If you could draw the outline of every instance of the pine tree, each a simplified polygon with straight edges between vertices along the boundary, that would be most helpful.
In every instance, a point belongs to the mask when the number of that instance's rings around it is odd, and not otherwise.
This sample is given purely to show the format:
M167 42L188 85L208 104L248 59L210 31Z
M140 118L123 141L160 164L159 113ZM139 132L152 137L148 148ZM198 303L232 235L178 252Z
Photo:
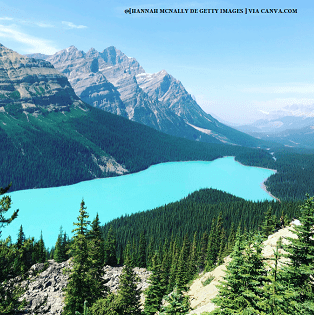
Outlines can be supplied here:
M53 256L55 261L59 263L66 261L68 258L67 253L66 255L67 250L66 248L66 244L63 231L61 226L57 241L55 245L54 256Z
M152 265L152 260L154 253L154 240L152 236L149 240L147 247L147 264L146 264L148 269L150 269Z
M161 265L159 260L159 256L157 252L156 251L153 257L152 273L148 280L149 284L149 286L145 293L145 297L144 312L147 315L152 315L159 311L162 301L163 296L164 296L166 291L166 287L162 285L162 274Z
M223 260L225 252L226 242L226 236L224 228L222 227L221 235L220 236L220 240L219 251L217 257L217 261L218 265L222 264L224 262Z
M176 240L173 243L171 250L171 265L169 273L169 280L168 284L167 293L172 291L175 285L176 285L176 281L178 265L179 255L180 255Z
M214 266L216 261L217 253L217 249L215 245L216 243L216 231L215 227L216 221L214 217L212 220L210 232L208 239L207 253L206 257L205 266L205 271L210 271Z
M286 258L290 259L289 260L286 266L283 266L283 275L286 286L286 290L289 292L292 288L295 293L293 299L295 303L295 314L314 314L314 287L313 283L314 271L314 228L313 230L314 222L314 197L309 198L307 195L307 199L300 209L302 215L298 218L302 225L294 226L293 234L294 232L298 238L286 238L291 242L287 245L284 245L284 249L287 253Z
M15 244L16 249L16 253L13 267L15 275L24 275L29 269L32 265L33 263L32 256L34 248L34 238L26 239L24 234L22 225L21 224L19 231L16 246Z
M32 259L33 263L45 263L47 260L47 251L46 251L43 239L42 233L41 231L41 236L39 241L34 243L34 250L32 254Z
M116 246L116 239L115 234L113 228L113 226L111 225L107 234L107 237L105 241L104 248L104 264L106 265L115 266L117 265Z
M14 276L14 272L13 268L15 252L15 246L11 242L11 238L9 237L4 241L0 240L0 306L0 314L12 314L17 309L20 304L18 300L18 296L15 289L13 285L8 285L7 281ZM10 218L6 218L5 215L11 207L12 201L9 196L3 196L0 200L0 237L1 235L1 229L13 221L17 217L19 209L14 211ZM4 188L0 188L0 196L5 194L9 189L11 184Z
M267 211L265 213L265 218L262 227L263 236L266 238L271 234L272 234L276 226L276 218L273 214L272 216L272 209L270 206Z
M198 270L197 257L197 243L196 236L197 238L197 234L196 232L194 233L193 242L191 246L190 255L188 260L189 268L189 272L190 276L189 279L190 281Z
M226 273L224 279L218 287L219 291L218 295L212 300L217 305L221 307L215 311L215 314L229 315L234 314L262 314L263 294L262 288L266 278L266 273L261 253L262 251L261 242L262 240L260 236L255 239L253 243L243 241L243 238L238 229L236 243L234 249L231 255L232 259L226 268Z
M132 268L135 267L134 256L132 251L132 247L130 242L128 242L125 248L124 253L124 260L123 258L125 265L126 263L127 262Z
M0 200L0 237L1 235L1 229L6 225L12 222L17 216L19 211L18 209L14 211L10 218L5 218L5 213L10 210L12 202L11 197L7 196L3 196ZM4 188L1 187L0 190L0 196L5 194L10 189L11 185L11 184Z
M225 251L225 256L228 256L232 251L235 244L236 234L234 222L232 222L231 225L229 234L227 244Z
M105 283L109 281L103 279L105 274L103 267L104 267L104 242L101 235L99 216L98 217L98 213L92 223L92 227L88 234L88 243L90 264L89 275L91 278L92 283L90 293L94 301L104 297L105 295L105 290L107 293Z
M0 239L0 267L1 265L0 272L0 314L14 314L18 307L21 303L18 300L18 295L14 286L14 282L11 283L7 281L14 277L13 268L13 262L16 254L14 245L12 245L10 236L4 241Z
M178 261L178 265L176 275L176 284L178 288L179 291L184 291L186 290L186 286L189 280L190 280L189 267L189 262L188 258L189 258L190 245L187 234L185 236L183 242L182 247Z
M205 231L202 236L199 255L199 260L198 262L200 270L204 270L205 266L205 262L207 250L208 240L208 235L207 231Z
M140 236L139 243L139 249L137 265L140 268L146 268L146 242L145 231L143 231Z
M25 233L24 235L22 224L19 229L19 231L17 239L16 247L19 249L22 247L26 239L25 237Z
M163 257L161 265L161 277L160 284L161 288L163 288L164 292L164 296L168 291L169 277L170 273L171 261L171 247L172 249L171 243L168 249L168 243L166 239L163 248Z
M282 281L281 271L279 268L279 262L282 256L279 251L279 249L281 246L281 239L276 245L276 250L274 250L274 259L268 259L274 262L273 264L268 264L269 271L267 276L267 280L263 287L263 294L265 298L261 305L263 309L265 314L275 315L279 314L282 315L286 315L293 314L293 310L291 302L291 295L295 295L292 290L290 293L286 291Z
M117 299L118 311L119 315L141 315L140 302L140 291L137 287L138 278L134 272L130 263L128 256L127 257L122 272L119 279L119 288L117 294Z
M89 222L84 201L82 199L80 210L80 214L78 217L78 223L73 223L74 226L78 226L71 232L75 232L74 238L74 242L72 246L73 256L72 260L73 268L70 273L67 286L65 290L65 303L63 315L74 315L76 311L82 312L85 299L90 306L94 301L90 293L92 288L92 282L89 275L89 271L91 266L88 254L88 248L86 235Z
M180 290L176 287L175 286L174 290L170 296L166 296L165 299L167 303L167 304L164 305L160 315L174 315L183 314L181 315L187 314L190 310L190 305L188 296L184 296Z

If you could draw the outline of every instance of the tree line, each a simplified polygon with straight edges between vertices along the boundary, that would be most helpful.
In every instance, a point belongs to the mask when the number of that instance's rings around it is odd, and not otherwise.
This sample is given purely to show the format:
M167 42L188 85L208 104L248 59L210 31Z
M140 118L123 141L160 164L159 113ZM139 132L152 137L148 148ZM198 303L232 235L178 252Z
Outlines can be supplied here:
M17 243L13 244L9 238L0 244L1 275L0 288L1 300L0 313L8 314L21 305L17 300L18 294L16 288L8 286L9 280L18 275L23 277L32 264L39 262L43 263L52 258L59 262L72 258L73 269L69 271L69 279L65 294L64 314L71 315L89 309L90 314L154 314L158 312L170 315L177 307L179 312L188 312L189 304L183 292L187 290L188 284L199 272L211 270L223 262L224 257L230 254L238 259L234 265L244 267L242 277L247 277L247 272L256 267L254 275L264 283L263 290L255 279L251 280L255 289L262 292L257 295L262 304L256 303L260 308L254 313L251 308L244 310L251 313L241 313L239 308L239 314L259 314L269 301L264 289L282 286L282 282L273 284L270 280L273 274L268 273L259 260L262 239L272 233L282 225L287 224L293 216L304 215L305 210L313 214L313 199L308 200L299 210L298 203L288 202L250 202L223 192L211 189L204 189L190 195L179 202L170 204L163 207L114 220L102 227L98 214L91 223L83 199L73 231L74 235L71 239L61 229L54 248L49 251L45 248L43 238L36 242L33 238L26 239L20 226ZM103 265L124 265L118 292L114 293L106 291ZM133 270L135 266L148 268L152 273L149 281L150 285L145 294L144 311L140 309L139 295L136 276ZM10 209L11 201L7 195L1 199L0 218L2 225L9 224L19 212L15 211L9 219L5 219L5 213ZM313 268L313 256L310 251L307 259ZM162 298L166 296L170 304L162 305ZM291 296L289 307L294 307L296 301ZM220 288L223 296L226 283ZM223 312L222 302L216 301ZM274 303L276 296L269 295ZM286 290L288 296L294 290ZM311 243L312 234L307 234ZM240 301L247 298L241 297L242 292L239 296ZM0 192L5 194L9 187ZM251 235L259 233L259 238ZM221 314L234 314L227 311ZM304 226L306 221L300 219ZM290 286L295 282L289 280ZM130 235L125 233L130 230Z

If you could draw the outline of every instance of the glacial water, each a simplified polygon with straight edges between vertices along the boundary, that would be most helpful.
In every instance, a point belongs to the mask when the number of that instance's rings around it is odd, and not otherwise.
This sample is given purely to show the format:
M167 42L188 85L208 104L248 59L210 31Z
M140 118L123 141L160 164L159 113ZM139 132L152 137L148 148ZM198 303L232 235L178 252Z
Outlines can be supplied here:
M201 161L191 162L171 162L152 166L142 172L117 177L91 180L68 186L18 191L9 194L12 198L12 209L20 209L18 217L8 226L2 229L2 239L10 235L15 243L21 223L26 237L33 236L38 240L42 231L46 247L54 246L58 236L60 225L69 235L73 227L73 222L77 222L77 218L79 214L80 202L84 199L91 222L98 212L101 223L105 223L112 219L128 214L155 208L171 202L178 201L190 193L202 188L213 188L225 191L248 200L254 201L267 199L272 200L273 198L261 188L261 183L275 172L274 171L261 168L245 166L235 161L233 157L227 157L208 162Z

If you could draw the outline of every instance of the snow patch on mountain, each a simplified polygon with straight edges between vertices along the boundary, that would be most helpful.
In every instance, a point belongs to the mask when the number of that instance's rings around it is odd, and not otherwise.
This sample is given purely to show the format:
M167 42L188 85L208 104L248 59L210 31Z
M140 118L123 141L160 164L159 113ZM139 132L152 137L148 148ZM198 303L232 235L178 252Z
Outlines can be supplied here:
M186 123L197 130L198 130L204 133L209 135L213 135L213 132L211 130L198 127L187 122Z

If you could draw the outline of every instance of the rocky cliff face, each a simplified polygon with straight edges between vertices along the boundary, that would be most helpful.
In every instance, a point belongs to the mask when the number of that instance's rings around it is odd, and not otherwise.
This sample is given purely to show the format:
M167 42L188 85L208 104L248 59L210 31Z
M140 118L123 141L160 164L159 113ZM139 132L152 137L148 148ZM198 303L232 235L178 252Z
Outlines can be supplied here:
M66 269L71 270L71 265L70 260L62 263L58 263L53 260L48 260L49 265L47 269L43 271L44 264L37 264L31 267L27 280L20 281L19 278L14 279L14 282L23 288L25 292L20 298L21 302L24 298L27 303L26 307L18 314L34 314L38 315L49 314L61 314L64 306L64 294L63 290L67 285L68 275L65 271ZM105 285L113 292L117 292L119 285L119 277L122 271L123 267L118 267L104 266L105 278L109 280ZM151 273L145 269L137 267L133 269L139 278L138 287L142 292L149 286L147 281ZM143 293L141 298L144 299Z
M0 44L0 112L10 112L14 107L14 111L29 113L48 111L69 111L70 106L84 106L82 101L77 97L66 77L58 72L49 62L42 60L27 58L7 48Z
M65 75L61 74L50 62L40 59L28 58L9 49L0 44L0 132L3 139L1 160L5 161L8 155L7 150L11 152L16 148L20 148L19 157L24 164L24 170L27 164L32 164L31 169L41 167L49 169L48 164L54 173L55 168L50 166L51 160L63 156L72 149L81 157L84 162L80 163L79 172L86 174L81 179L105 176L107 174L123 174L128 171L111 156L91 143L87 143L83 135L79 135L71 123L75 117L88 116L89 109L88 105L79 99ZM20 174L21 181L26 182L28 181ZM41 164L34 166L34 160ZM91 83L89 89L94 89ZM3 168L7 167L3 161ZM63 161L60 166L64 167ZM96 79L91 77L91 81ZM102 92L98 90L99 95Z
M145 74L144 70L134 58L130 58L114 47L110 47L101 52L99 52L92 48L86 53L79 51L76 47L72 46L47 58L59 71L66 75L78 96L84 101L94 106L109 112L120 115L134 121L139 122L159 130L167 132L172 129L177 125L184 126L184 122L175 115L172 111L162 107L159 101L145 93L137 81L141 74Z
M164 70L154 74L148 74L134 58L130 58L114 47L106 48L103 52L99 52L92 48L87 53L79 51L76 47L72 46L45 58L68 78L76 93L82 100L94 106L110 112L144 124L166 133L194 140L216 143L240 144L255 146L256 141L252 138L222 124L210 115L205 113L185 89L181 82L170 75ZM38 55L29 55L34 57Z

